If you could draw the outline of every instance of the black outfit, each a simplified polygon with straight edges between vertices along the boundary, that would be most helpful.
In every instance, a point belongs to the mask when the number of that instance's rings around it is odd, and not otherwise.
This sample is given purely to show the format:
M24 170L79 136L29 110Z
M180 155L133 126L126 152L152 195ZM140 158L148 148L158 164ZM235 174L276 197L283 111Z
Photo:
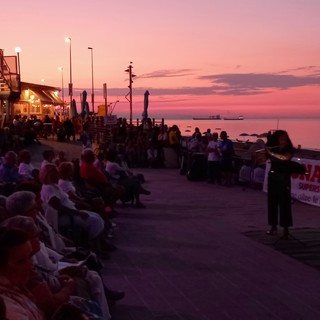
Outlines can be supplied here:
M207 161L207 175L209 182L215 183L216 181L220 184L221 184L220 163L220 161Z
M67 119L67 121L66 119L62 125L63 129L64 127L65 134L67 138L67 140L70 140L70 137L73 136L74 136L75 132L73 122L72 124L71 120Z
M268 177L268 221L269 225L276 227L278 224L278 213L280 217L280 226L286 228L292 226L291 194L291 180L290 165L290 161L281 160L271 157L271 168ZM286 154L288 153L293 154L292 148L286 147L281 150L282 151L273 149L272 151L278 154Z

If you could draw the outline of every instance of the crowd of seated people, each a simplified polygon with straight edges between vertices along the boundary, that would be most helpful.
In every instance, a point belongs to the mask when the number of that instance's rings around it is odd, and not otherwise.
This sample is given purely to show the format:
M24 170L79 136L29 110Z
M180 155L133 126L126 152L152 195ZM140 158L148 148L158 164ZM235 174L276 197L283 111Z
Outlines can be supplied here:
M181 134L177 126L173 125L170 129L165 125L153 123L150 118L144 120L137 126L129 124L125 118L119 118L117 124L113 126L111 132L112 136L112 140L107 149L114 149L125 158L127 163L130 168L142 167L159 168L164 167L164 153L163 148L168 147L172 148L178 151L180 147L180 142ZM84 138L83 144L84 148L88 147L88 137L94 140L94 134L91 134L98 120L95 116L87 119L83 136ZM103 143L102 153L106 149Z
M165 145L163 141L158 139L161 130L160 126L153 124L150 119L141 122L140 126L132 126L128 125L125 119L122 119L114 129L113 134L115 138L113 142L122 145L122 148L118 151L124 155L129 167L145 167L158 168L164 166L163 148Z
M58 115L51 117L47 115L42 119L35 115L28 116L15 115L13 121L3 128L0 129L0 152L5 152L11 149L17 150L22 147L36 143L41 144L39 140L41 138L46 139L51 136L62 142L63 141L76 140L76 137L80 135L82 128L83 120L80 116L74 117L71 119L67 117L62 121Z
M106 157L105 171L109 177L111 182L116 186L122 186L124 190L123 200L130 200L135 201L135 205L140 208L144 208L144 206L140 199L140 195L142 194L146 195L150 195L150 191L143 188L141 184L141 179L139 179L139 176L133 174L126 165L124 167L124 161L121 161L121 159L117 158L117 153L113 150L108 150Z
M18 155L12 151L7 152L0 167L0 180L15 187L0 197L0 309L6 319L110 319L110 306L123 297L125 292L110 289L100 276L104 261L109 258L112 251L116 249L111 241L115 224L112 219L116 214L114 207L116 201L120 199L123 187L113 186L102 171L95 171L90 176L90 168L96 168L93 164L95 159L93 151L84 150L80 166L78 161L68 161L63 153L57 159L51 150L47 150L43 153L44 159L38 172L32 165L30 152L24 150ZM78 192L79 184L82 193Z

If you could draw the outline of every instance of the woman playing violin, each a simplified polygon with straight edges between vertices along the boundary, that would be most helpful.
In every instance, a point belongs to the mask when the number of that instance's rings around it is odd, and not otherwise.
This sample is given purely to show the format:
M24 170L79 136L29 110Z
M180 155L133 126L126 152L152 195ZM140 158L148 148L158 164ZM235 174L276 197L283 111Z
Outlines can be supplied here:
M291 186L290 161L293 156L294 150L292 143L286 131L280 130L276 130L271 136L266 146L266 152L271 162L271 168L268 175L268 223L271 227L267 234L272 235L276 233L278 224L283 228L283 238L289 238L289 228L292 224L291 195ZM278 221L278 215L279 217L279 224Z

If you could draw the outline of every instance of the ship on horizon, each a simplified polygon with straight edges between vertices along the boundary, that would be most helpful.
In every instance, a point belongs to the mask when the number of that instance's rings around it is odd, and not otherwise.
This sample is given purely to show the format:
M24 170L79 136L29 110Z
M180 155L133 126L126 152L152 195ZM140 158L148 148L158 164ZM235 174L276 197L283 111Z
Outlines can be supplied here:
M239 117L225 117L222 119L227 120L244 120L244 116L242 115L237 116Z
M222 120L221 116L219 114L217 115L213 115L205 117L193 117L193 120Z

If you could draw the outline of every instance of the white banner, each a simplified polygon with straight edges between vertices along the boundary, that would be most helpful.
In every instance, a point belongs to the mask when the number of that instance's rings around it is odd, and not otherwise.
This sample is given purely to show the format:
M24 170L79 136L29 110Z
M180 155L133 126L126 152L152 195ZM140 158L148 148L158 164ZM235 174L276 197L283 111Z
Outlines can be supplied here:
M291 193L293 198L305 203L307 203L316 206L320 206L320 160L315 160L303 159L293 158L294 161L298 161L306 165L307 171L307 175L292 175L291 182Z
M312 205L320 207L320 160L313 160L297 158L293 158L292 160L306 165L307 171L307 175L302 175L296 174L291 176L291 192L292 198L296 199L302 202ZM267 180L268 173L270 169L270 162L268 161L266 168L265 183L264 181L263 191L267 192Z

